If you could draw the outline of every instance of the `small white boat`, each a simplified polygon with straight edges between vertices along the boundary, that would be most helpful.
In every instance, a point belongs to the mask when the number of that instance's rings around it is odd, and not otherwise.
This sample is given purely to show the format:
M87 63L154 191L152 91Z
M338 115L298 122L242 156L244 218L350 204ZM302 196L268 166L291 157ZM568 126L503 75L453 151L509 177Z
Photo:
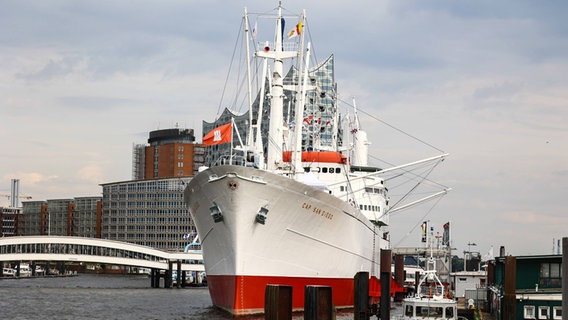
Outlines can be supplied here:
M413 320L418 319L422 320L431 319L458 319L457 308L457 302L450 298L446 288L438 277L435 268L424 270L418 286L418 290L415 295L404 299L402 307L403 315L396 319ZM433 259L430 260L433 264Z
M44 268L38 265L36 265L35 268L35 275L37 276L41 276L45 275L46 272Z
M3 276L6 277L15 277L16 275L16 270L12 268L3 267Z
M19 275L21 277L29 277L32 275L32 271L30 265L26 263L21 263L20 265L19 272L20 270Z

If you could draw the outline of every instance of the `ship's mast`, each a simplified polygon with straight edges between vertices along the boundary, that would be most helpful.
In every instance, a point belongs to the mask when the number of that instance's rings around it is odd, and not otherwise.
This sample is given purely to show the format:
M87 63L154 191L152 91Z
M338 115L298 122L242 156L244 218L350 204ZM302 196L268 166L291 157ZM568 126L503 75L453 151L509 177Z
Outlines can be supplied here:
M251 147L253 144L253 129L254 127L252 123L253 114L252 113L252 92L250 64L250 55L249 32L249 27L248 14L245 6L244 15L245 34L246 52L247 79L247 85L248 89L247 94L249 110L249 130L247 134L247 141L246 143L247 147Z
M283 135L285 126L283 116L283 103L284 97L283 82L284 78L283 71L283 59L292 58L297 56L297 51L284 51L282 38L283 36L283 28L282 7L279 3L276 27L276 35L273 49L268 45L264 46L263 51L257 51L257 56L272 59L274 62L272 72L272 84L270 110L269 135L267 149L267 170L276 170L282 162L282 155L284 139Z
M304 116L305 100L306 92L308 89L307 85L308 80L310 53L310 43L308 43L305 56L303 50L304 32L301 32L300 37L299 62L298 85L296 103L294 107L295 113L295 124L291 163L294 171L294 176L296 180L300 181L304 178L300 177L304 172L301 164L302 154L302 124ZM303 26L305 19L305 10L301 17L300 22ZM305 64L301 63L303 58L305 60Z

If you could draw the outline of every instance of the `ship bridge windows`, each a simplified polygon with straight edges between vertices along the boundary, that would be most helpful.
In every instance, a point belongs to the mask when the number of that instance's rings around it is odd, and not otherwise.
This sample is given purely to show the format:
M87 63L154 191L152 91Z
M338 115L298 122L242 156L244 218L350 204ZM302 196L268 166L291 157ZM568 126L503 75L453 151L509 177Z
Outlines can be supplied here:
M359 205L360 209L360 210L371 211L375 212L379 212L381 211L381 207L377 205L373 205L361 204Z
M326 173L331 173L331 174L335 173L337 174L341 173L341 167L304 167L304 172Z
M380 194L384 194L384 190L383 188L369 187L365 187L365 192L370 193Z

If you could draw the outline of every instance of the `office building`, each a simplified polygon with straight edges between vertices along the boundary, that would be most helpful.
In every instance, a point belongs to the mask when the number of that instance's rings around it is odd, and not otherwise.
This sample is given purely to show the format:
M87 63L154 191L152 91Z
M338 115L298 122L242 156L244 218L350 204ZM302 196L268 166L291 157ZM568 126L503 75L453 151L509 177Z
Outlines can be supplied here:
M5 207L0 207L0 237L16 236L21 235L22 231L23 221L23 216L21 212L21 208Z
M25 201L22 208L23 216L23 226L21 235L46 235L92 237L100 237L101 224L102 218L102 208L101 197L78 197L70 199L52 199L45 201Z
M144 180L160 178L182 177L193 176L204 162L204 148L200 145L195 143L194 129L186 129L174 128L152 131L149 135L148 144L135 144L133 147L133 157L132 176L133 180Z
M196 232L183 198L183 191L190 178L174 178L147 180L137 180L102 184L103 190L102 213L102 227L101 238L123 241L148 246L167 251L182 251L193 238Z

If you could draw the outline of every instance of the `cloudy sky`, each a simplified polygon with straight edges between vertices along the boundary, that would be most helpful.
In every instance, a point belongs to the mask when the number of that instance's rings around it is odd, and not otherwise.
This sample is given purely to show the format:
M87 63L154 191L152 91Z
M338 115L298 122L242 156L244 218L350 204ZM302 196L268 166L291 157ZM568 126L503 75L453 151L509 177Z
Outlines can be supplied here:
M336 60L336 79L344 101L355 97L359 108L451 155L437 168L432 178L454 190L440 200L391 216L393 246L420 246L420 221L427 220L439 231L447 220L452 223L452 240L456 255L469 248L484 254L493 246L496 253L501 245L512 255L552 253L553 240L568 236L568 216L563 198L568 196L568 25L564 16L568 6L565 1L387 1L383 0L323 1L283 1L283 5L291 14L306 9L311 34L320 62L333 52ZM0 135L1 139L0 194L10 194L10 178L21 179L20 191L36 200L101 195L100 183L130 180L132 143L145 143L149 131L177 126L193 128L201 135L201 120L213 121L219 107L222 90L244 7L251 12L268 12L277 5L266 1L177 1L0 1ZM441 153L371 120L362 120L372 142L371 154L385 161L401 163ZM8 205L8 198L1 196L0 205Z

